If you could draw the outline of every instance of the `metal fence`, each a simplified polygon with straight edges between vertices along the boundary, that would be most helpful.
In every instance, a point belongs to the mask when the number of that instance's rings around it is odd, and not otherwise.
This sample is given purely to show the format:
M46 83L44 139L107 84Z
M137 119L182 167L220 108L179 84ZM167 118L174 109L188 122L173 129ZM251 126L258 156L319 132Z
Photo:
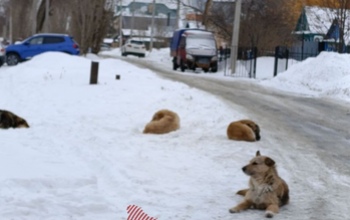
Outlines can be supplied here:
M254 48L240 48L238 49L236 66L236 70L232 75L231 70L231 68L230 49L224 49L224 51L221 56L219 66L223 71L225 76L239 77L250 78L255 78L256 72L256 63L257 53L257 49L256 47Z
M291 47L279 46L273 49L259 49L259 51L256 47L248 48L238 48L237 57L236 68L233 74L231 68L230 50L229 47L219 50L219 70L223 71L225 76L238 77L251 78L255 78L258 71L257 58L260 57L274 57L273 72L271 75L276 76L280 73L286 71L289 67L306 59L310 57L316 57L320 52L325 51L334 51L335 47L334 44L322 42L305 41L303 42L299 42L295 44ZM350 53L350 48L347 47L344 53Z
M278 73L288 70L287 69L291 66L306 59L310 57L316 57L321 51L325 50L324 45L318 42L300 42L290 47L279 46L273 49L259 49L259 51L256 47L248 48L239 48L237 54L237 59L235 72L231 74L231 68L230 49L225 48L220 51L219 62L219 69L223 71L225 76L238 77L251 78L255 78L258 70L257 59L259 57L273 57L274 59L271 76L272 75L276 77Z
M305 41L307 42L303 42L293 45L295 46L290 47L278 46L275 48L275 52L274 57L275 57L274 68L274 76L277 76L278 73L285 71L292 65L304 60L310 57L316 57L320 52L319 43L317 42L309 42Z

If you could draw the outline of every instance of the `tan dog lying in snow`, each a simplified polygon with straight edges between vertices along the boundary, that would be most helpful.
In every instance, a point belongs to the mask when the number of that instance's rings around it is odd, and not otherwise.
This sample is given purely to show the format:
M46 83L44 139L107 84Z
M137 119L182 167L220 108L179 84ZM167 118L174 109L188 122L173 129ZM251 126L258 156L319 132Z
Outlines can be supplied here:
M146 125L144 130L143 133L162 134L168 133L175 130L179 129L180 125L180 121L179 116L175 112L165 109L156 112L153 116L151 121Z
M256 157L253 158L248 165L244 166L242 169L244 173L250 176L249 185L248 189L241 190L236 193L244 196L244 201L229 210L232 213L236 213L249 208L261 209L265 209L265 217L272 218L275 214L279 212L279 207L286 205L289 201L289 190L288 186L284 180L280 178L277 172L275 165L275 161L270 158L265 156L261 156L259 151L256 152Z
M260 128L254 121L246 119L245 120L241 120L230 123L228 127L227 128L227 135L228 139L242 141L248 141L250 142L259 141L261 137L260 136Z

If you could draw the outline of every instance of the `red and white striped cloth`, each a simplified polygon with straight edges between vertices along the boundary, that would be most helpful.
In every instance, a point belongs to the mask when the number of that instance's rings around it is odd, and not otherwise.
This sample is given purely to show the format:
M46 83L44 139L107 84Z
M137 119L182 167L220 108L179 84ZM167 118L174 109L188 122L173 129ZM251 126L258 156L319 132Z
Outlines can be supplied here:
M157 220L156 218L148 216L141 208L135 205L129 205L127 208L127 213L129 214L127 220Z

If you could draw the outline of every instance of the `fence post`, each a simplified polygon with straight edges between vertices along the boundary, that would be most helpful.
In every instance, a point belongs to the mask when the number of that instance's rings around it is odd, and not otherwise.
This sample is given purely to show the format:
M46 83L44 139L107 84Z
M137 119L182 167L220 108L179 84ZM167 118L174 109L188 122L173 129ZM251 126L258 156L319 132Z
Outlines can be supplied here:
M288 68L289 56L289 50L290 49L286 48L286 66L285 70L289 69Z
M98 80L98 70L99 64L98 62L94 62L94 60L91 64L90 80L90 84L97 84Z
M254 62L253 73L253 77L256 78L256 74L257 60L258 51L257 47L254 47L253 50L253 56Z
M277 75L278 61L279 47L278 45L276 48L275 46L275 55L274 70L274 77L278 76Z

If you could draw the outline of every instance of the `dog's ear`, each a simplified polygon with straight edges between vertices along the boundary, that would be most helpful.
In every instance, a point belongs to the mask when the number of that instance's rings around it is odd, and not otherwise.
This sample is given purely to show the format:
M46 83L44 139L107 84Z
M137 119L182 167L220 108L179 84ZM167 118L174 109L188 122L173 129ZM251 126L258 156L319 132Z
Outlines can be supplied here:
M272 167L275 163L275 161L268 157L266 157L265 160L265 164L270 167Z
M256 155L256 156L260 156L261 155L259 150L258 152L257 150Z

